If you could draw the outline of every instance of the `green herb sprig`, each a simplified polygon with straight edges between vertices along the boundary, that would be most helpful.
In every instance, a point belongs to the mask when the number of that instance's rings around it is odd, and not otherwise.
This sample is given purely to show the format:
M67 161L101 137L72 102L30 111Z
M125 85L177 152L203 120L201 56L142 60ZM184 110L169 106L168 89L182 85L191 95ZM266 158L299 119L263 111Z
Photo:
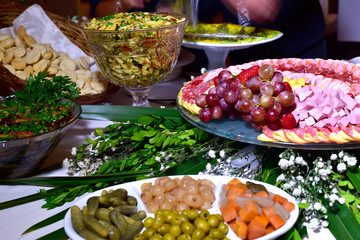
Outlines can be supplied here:
M71 101L61 101L64 99L75 99L80 92L79 87L66 76L58 76L51 79L47 79L48 73L38 73L40 74L30 76L26 83L23 91L14 91L15 97L8 97L3 99L0 103L0 140L14 139L19 138L36 135L61 127L72 115Z

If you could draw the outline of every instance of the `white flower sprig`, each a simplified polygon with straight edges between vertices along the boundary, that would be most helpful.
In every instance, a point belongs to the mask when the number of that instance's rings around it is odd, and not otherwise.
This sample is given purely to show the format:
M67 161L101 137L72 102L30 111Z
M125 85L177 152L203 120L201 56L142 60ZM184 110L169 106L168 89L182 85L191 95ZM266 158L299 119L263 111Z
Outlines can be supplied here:
M248 149L236 150L229 148L225 149L221 149L221 151L209 150L208 154L209 161L212 159L216 160L216 162L212 164L208 162L205 170L198 174L213 175L217 175L237 177L256 178L261 176L262 171L260 161L262 156L260 152L256 150L252 149Z
M328 227L329 223L327 220L327 210L324 205L333 206L336 201L343 205L346 201L343 195L344 191L339 188L338 180L335 176L344 176L340 173L344 173L348 167L352 167L356 165L357 161L356 157L350 155L341 150L338 154L332 154L328 160L325 160L321 157L316 157L312 164L312 168L309 167L307 162L299 154L295 154L293 150L289 149L279 155L280 160L278 164L282 172L277 178L277 184L283 189L293 195L301 208L304 208L305 221L305 225L310 228L315 229L323 227Z

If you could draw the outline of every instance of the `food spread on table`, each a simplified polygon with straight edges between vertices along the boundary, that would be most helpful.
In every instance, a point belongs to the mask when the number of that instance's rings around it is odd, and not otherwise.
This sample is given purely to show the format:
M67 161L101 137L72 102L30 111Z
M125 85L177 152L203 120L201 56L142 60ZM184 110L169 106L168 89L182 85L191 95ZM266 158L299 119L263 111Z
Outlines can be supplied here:
M276 30L272 30L261 28L244 26L230 23L200 23L195 26L191 25L187 26L184 37L184 41L195 42L213 43L217 44L246 43L264 40L273 38L282 33Z
M13 37L8 34L0 34L0 61L12 74L25 81L26 81L31 74L36 74L40 72L49 72L49 77L60 76L69 76L71 80L77 84L81 91L79 95L91 95L105 92L108 88L108 82L101 78L101 73L98 71L90 71L90 57L80 57L72 60L66 52L58 51L54 50L50 43L38 43L31 35L27 34L26 29L21 25L18 30L18 34Z
M99 67L110 80L123 86L130 88L136 88L152 86L170 73L176 61L178 55L181 38L179 36L185 26L182 26L187 20L183 17L161 13L133 12L131 13L120 13L92 20L83 24L82 27L86 35L96 61Z
M263 131L257 138L263 141L271 141L290 142L299 144L324 142L329 143L344 143L360 140L360 115L359 108L360 104L358 96L360 92L360 67L354 64L336 60L310 59L272 59L260 60L236 66L231 66L226 69L218 69L202 75L188 82L180 91L178 97L178 103L193 114L199 114L200 121L207 122L213 119L222 119L226 114L228 119L242 118L258 131Z
M263 184L250 181L243 181L237 178L227 177L214 177L215 183L210 176L198 177L187 176L171 177L166 176L148 180L121 185L101 192L82 199L69 210L71 224L76 233L86 239L95 239L99 237L106 239L151 239L156 236L168 239L224 239L228 238L255 239L277 231L283 227L289 221L290 217L297 218L295 211L296 207L294 202L279 192L273 193ZM217 200L216 206L211 205ZM137 194L131 195L132 190ZM290 224L295 223L294 218ZM218 178L221 182L215 182ZM290 228L289 223L286 228ZM144 205L146 209L142 209Z

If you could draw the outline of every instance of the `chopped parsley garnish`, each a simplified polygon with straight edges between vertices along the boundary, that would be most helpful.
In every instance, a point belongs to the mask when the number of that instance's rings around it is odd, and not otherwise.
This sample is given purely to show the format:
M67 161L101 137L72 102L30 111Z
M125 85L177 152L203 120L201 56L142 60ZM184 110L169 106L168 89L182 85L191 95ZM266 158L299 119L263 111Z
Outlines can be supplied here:
M16 139L40 134L51 131L60 127L67 123L73 116L72 109L73 107L70 101L61 101L64 99L75 99L80 92L79 87L66 76L57 76L52 79L47 79L48 73L40 73L37 75L30 75L23 90L14 92L15 97L8 97L0 101L0 140Z

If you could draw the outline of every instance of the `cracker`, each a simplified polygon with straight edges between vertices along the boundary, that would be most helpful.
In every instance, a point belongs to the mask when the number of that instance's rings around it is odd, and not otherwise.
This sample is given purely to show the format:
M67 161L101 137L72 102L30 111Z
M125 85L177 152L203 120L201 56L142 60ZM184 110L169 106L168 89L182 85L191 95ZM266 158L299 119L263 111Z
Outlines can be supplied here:
M6 68L14 75L16 74L16 70L15 69L12 65L8 64L6 64L2 65Z
M0 51L0 63L2 61L5 54L3 53L5 52Z
M11 65L13 65L16 70L23 70L26 66L26 62L23 58L17 57L16 57L11 61Z
M101 92L105 91L107 88L107 84L105 82L101 81L91 81L90 85L91 85L92 88Z
M60 62L60 69L66 72L75 72L76 68L76 65L74 61L70 59L65 59Z
M43 53L43 59L50 60L53 58L53 52L49 50L48 49L45 53L44 55Z
M18 47L22 47L26 48L26 46L22 39L17 35L16 35L14 39L15 46Z
M50 61L48 60L43 59L33 65L33 69L35 73L44 72L48 70L46 69L48 69L50 65Z
M48 69L49 75L53 75L57 74L58 70L59 72L59 67L56 65L52 65L52 63Z
M2 60L3 64L10 64L14 57L14 52L12 51L7 51L4 56Z
M58 59L54 59L51 61L51 65L58 65L59 67L60 61L61 63L60 59L56 58Z
M0 42L1 42L7 39L11 39L11 36L8 34L0 34Z
M27 78L31 75L29 74L33 74L34 73L33 68L31 65L27 65L24 70L23 70L27 77Z
M81 68L86 69L86 70L90 68L90 58L88 57L82 57L78 58Z
M14 46L15 46L15 42L14 39L10 38L8 39L4 39L6 40L1 41L0 45L6 49L10 48Z
M14 53L14 57L24 57L26 54L26 49L22 46L18 46L16 47L15 47L13 51Z
M21 25L18 30L18 35L21 39L25 39L24 38L27 34L25 27L24 27Z
M28 64L34 64L38 62L40 60L41 56L41 51L38 49L34 49L30 51L29 51L25 58L25 60L27 63Z
M26 44L28 47L32 47L33 45L37 43L37 42L33 37L29 35L25 35L24 38L24 40Z
M16 71L15 75L19 78L26 81L27 80L27 76L25 72L23 71Z

